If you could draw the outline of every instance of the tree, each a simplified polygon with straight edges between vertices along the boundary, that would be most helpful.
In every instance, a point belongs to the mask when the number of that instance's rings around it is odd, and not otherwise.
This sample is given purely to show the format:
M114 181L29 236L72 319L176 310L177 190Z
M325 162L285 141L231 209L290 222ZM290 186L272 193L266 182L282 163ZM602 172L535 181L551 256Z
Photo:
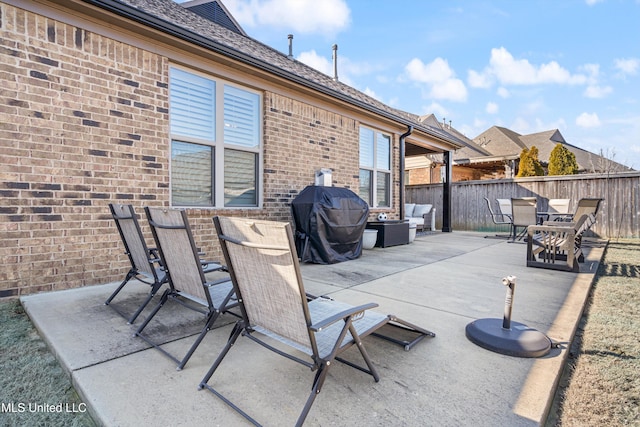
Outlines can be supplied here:
M544 176L544 170L538 159L538 151L537 147L533 146L530 149L524 148L520 155L519 169L517 177L538 176Z
M569 175L576 174L579 168L576 159L575 154L573 153L562 144L558 143L551 152L550 155L548 167L548 175Z

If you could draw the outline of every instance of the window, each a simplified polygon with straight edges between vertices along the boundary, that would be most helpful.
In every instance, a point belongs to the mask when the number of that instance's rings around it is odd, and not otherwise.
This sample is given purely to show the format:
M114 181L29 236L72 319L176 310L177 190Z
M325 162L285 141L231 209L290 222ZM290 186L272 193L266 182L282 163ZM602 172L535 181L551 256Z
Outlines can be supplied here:
M391 136L361 126L360 131L360 149L359 196L364 200L372 207L391 207Z
M261 165L261 97L258 93L212 78L178 68L171 67L169 88L171 145L171 203L175 206L242 207L255 207L260 205L259 188Z

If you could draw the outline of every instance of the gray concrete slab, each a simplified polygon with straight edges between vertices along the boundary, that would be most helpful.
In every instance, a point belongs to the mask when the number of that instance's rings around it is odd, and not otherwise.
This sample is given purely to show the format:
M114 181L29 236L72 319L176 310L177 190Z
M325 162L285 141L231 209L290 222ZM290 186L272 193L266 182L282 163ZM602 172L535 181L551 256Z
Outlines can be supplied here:
M401 347L371 336L364 342L382 377L378 384L369 376L344 365L335 363L305 425L406 426L436 425L441 426L534 426L543 422L602 253L604 244L594 244L586 248L587 259L580 273L550 271L525 267L526 245L485 238L483 234L457 232L426 235L408 245L365 251L360 259L333 265L302 265L307 292L328 295L351 304L378 302L378 311L393 314L437 333L436 338L424 340L408 352ZM196 388L228 337L234 317L226 315L208 335L183 371L176 371L174 362L132 335L135 328L103 303L117 284L110 284L22 297L27 313L71 377L73 383L99 423L106 426L173 425L245 425L245 421L211 393ZM241 337L210 382L265 425L293 425L310 389L314 374L308 369L265 350ZM478 318L502 318L506 288L499 281L506 275L518 276L512 319L540 330L563 344L544 357L536 359L509 357L480 348L465 338L465 325ZM165 342L164 347L173 354L185 354L203 321L178 305L168 309L149 332ZM124 294L113 302L128 313L149 289L140 283L127 286ZM350 348L346 357L358 360L357 350ZM136 324L149 312L147 308Z

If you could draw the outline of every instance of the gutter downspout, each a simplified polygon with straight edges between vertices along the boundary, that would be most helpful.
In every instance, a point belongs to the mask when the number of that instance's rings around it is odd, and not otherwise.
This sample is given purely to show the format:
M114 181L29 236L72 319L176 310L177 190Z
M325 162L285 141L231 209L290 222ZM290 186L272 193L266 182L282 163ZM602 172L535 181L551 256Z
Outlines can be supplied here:
M401 135L399 140L400 146L400 157L399 161L400 177L400 192L399 196L400 208L399 210L400 214L400 220L404 220L405 214L404 210L405 190L405 138L412 134L413 130L413 125L407 125L408 127L407 132Z

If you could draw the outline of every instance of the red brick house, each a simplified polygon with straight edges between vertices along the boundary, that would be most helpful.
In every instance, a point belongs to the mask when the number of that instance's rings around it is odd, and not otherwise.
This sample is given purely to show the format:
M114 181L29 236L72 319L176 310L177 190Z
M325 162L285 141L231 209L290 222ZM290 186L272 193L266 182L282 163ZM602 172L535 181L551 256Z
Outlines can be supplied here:
M330 167L334 185L350 188L370 203L372 215L384 210L392 218L399 217L403 199L404 152L442 153L459 148L454 136L420 122L418 117L392 108L247 36L217 1L195 9L206 18L170 0L55 0L29 1L3 0L0 4L0 175L0 230L2 234L0 282L0 297L103 283L120 279L129 267L107 206L111 202L132 204L141 213L143 205L186 208L198 243L212 258L219 254L211 219L215 214L291 220L290 202L305 186L313 184L315 171Z

